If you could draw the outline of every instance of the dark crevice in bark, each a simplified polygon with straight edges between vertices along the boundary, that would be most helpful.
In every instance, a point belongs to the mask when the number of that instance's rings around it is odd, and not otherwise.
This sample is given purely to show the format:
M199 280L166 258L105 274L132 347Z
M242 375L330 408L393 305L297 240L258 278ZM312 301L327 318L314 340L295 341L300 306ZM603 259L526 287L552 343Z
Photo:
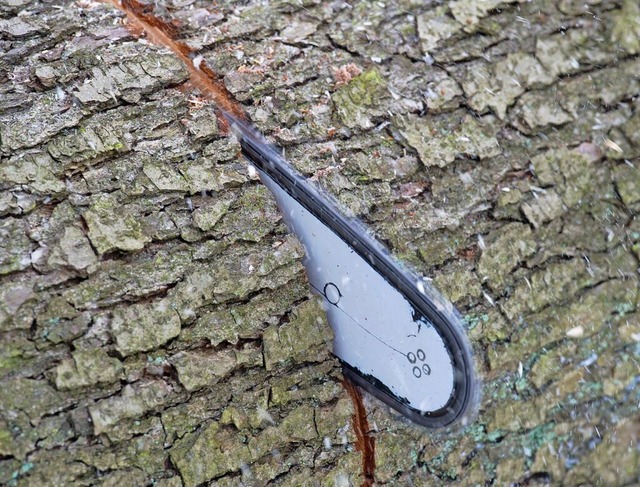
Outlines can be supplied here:
M241 119L247 119L245 111L235 100L224 84L220 76L208 67L203 60L197 67L194 63L194 51L184 42L175 40L176 30L174 26L162 20L153 14L153 7L134 0L123 0L121 4L116 1L111 2L113 6L124 11L127 15L142 31L146 33L150 41L170 49L184 64L190 74L191 82L206 96L210 97L220 109L224 110ZM226 119L218 116L218 121L224 133L227 127Z

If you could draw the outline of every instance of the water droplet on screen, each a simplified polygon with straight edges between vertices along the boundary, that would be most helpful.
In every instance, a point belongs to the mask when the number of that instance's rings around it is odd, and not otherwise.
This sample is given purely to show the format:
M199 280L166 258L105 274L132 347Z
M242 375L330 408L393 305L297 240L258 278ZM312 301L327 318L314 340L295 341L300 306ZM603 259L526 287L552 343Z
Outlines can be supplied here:
M240 468L243 477L251 478L252 477L252 473L250 468L247 463L242 463Z
M332 447L332 442L330 438L328 437L324 437L323 442L324 447L326 450L330 450Z
M334 487L349 487L352 485L347 475L346 475L342 473L337 475L336 476L334 482Z
M271 453L274 458L279 461L282 461L282 456L279 450L279 449L276 448L272 450Z

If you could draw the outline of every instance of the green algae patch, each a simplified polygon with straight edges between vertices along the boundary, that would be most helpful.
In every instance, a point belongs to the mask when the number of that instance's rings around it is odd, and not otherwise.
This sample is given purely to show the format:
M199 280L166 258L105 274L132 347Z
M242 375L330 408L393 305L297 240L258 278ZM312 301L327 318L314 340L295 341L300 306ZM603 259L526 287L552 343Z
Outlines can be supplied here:
M551 189L547 191L540 197L527 201L520 206L522 212L530 223L536 228L540 228L545 223L549 222L558 218L566 212L566 208L563 203L561 198L555 190Z
M180 334L181 324L179 315L172 307L170 299L164 299L150 304L138 304L115 310L111 324L111 330L116 340L116 349L125 356L141 351L147 351L158 347Z
M172 294L174 301L175 308L183 320L189 321L194 314L194 310L206 303L223 303L231 299L244 300L254 291L260 290L275 289L292 280L303 269L295 252L274 252L272 248L250 246L248 250L237 244L234 251L216 259L209 265L200 268L196 268L186 275Z
M21 378L17 378L5 382L6 391L11 391L11 394L4 394L0 395L0 411L5 412L19 410L25 413L36 424L43 415L49 414L56 410L61 409L64 403L62 395L52 387L44 380L37 380Z
M466 235L461 229L455 228L447 227L433 230L429 235L429 239L420 239L418 250L419 254L423 261L431 265L437 265L441 264L455 256L466 244ZM394 240L394 248L398 245Z
M68 110L51 110L51 106L58 105L55 90L49 90L33 103L29 104L29 108L21 113L19 117L13 117L10 123L2 123L0 135L2 142L2 152L12 151L22 152L24 148L31 147L45 142L54 135L66 128L76 126L84 116L80 107L72 107Z
M256 460L273 451L274 448L282 448L289 444L307 442L316 439L318 435L314 426L315 409L308 405L304 405L296 408L291 411L278 423L273 419L269 413L262 409L258 409L259 413L258 419L263 423L271 423L258 434L248 439L248 448L252 460Z
M101 477L101 485L105 486L110 486L141 485L146 485L147 476L143 470L136 468L124 468L126 469L121 469L110 471ZM158 482L154 482L154 487L159 487L164 484ZM182 485L178 483L171 487L179 487Z
M332 95L332 100L342 124L350 128L360 128L367 129L373 127L372 118L381 114L380 99L385 98L388 94L385 81L380 73L377 69L373 68L362 73L354 78L346 85L342 87Z
M526 471L525 458L521 457L517 458L508 458L501 460L496 469L496 474L495 481L496 485L518 485L520 480L524 475Z
M377 440L375 444L376 463L375 476L377 481L381 483L392 482L397 475L402 472L410 471L416 462L420 448L420 445L412 441L408 441L404 435L390 432Z
M527 321L533 325L519 332L517 340L512 337L511 343L504 351L496 356L497 363L518 363L521 357L528 356L527 350L539 350L561 339L572 339L593 336L609 325L614 319L614 314L619 307L636 302L638 292L636 286L630 286L627 281L614 279L605 282L587 291L576 301L564 306L551 306L532 316ZM553 376L553 354L534 367L535 372L533 376L538 383L543 383ZM566 290L567 294L571 295L577 291L574 281L567 283L560 283L563 287L555 290L557 299L568 299L562 292ZM531 282L534 291L539 283ZM512 309L506 308L508 313L512 313ZM553 294L546 296L551 299ZM578 284L581 278L576 278Z
M40 450L30 457L29 461L22 463L15 473L14 482L9 482L7 485L11 487L22 486L75 485L81 485L86 482L86 477L92 473L92 469L88 466L77 460L67 451L55 449L51 450ZM27 467L30 462L31 468L28 469L28 474L20 477L19 473L22 468Z
M625 357L621 360L615 357L616 362L613 368L613 372L610 377L605 377L602 386L602 390L605 395L619 399L620 399L625 389L632 385L637 376L638 364L635 360Z
M66 168L74 168L92 163L98 160L127 151L126 142L121 127L110 125L108 120L102 120L102 124L91 118L89 123L77 129L70 131L71 133L56 137L47 145L47 149L52 158ZM118 123L111 120L111 124Z
M439 6L418 16L417 21L418 34L421 41L423 53L428 54L437 48L441 41L448 39L461 30L463 26L450 16L449 8L445 6Z
M528 279L518 284L512 295L504 304L504 308L509 318L513 318L524 311L538 311L553 303L567 300L576 294L580 289L594 285L605 279L619 277L631 272L635 267L632 255L622 248L618 248L608 254L597 254L592 257L588 266L583 260L576 258L567 261L550 264L545 268L532 273ZM613 281L605 284L603 289L613 286L617 289L630 287L623 281ZM567 311L558 309L558 313Z
M548 93L534 91L530 91L523 94L517 101L512 109L514 115L516 120L515 124L523 133L532 133L543 128L550 126L561 126L574 120L573 116L558 103L556 99L552 98Z
M221 425L234 425L237 429L241 430L249 427L249 417L247 413L243 410L234 406L230 406L225 408L220 417L219 421Z
M347 439L353 441L356 437L352 437L353 433L349 432L349 436L343 436L347 434L346 429L351 422L354 411L353 403L350 398L338 398L335 402L330 405L316 409L315 414L315 421L318 437L327 438L333 443L342 443ZM340 391L334 392L334 397L340 397ZM334 382L337 389L340 385ZM340 388L342 392L345 389Z
M145 429L144 434L139 434L134 436L123 443L118 452L117 464L128 467L136 467L141 470L146 474L147 478L160 470L159 466L164 464L167 460L167 453L164 448L164 443L165 433L159 418L150 418L140 423L148 423L151 427Z
M491 11L501 5L520 2L524 0L485 0L480 2L475 0L459 0L431 9L417 17L418 34L422 44L423 53L428 54L434 50L437 57L437 50L444 41L463 31L471 33L476 31L481 20L490 15Z
M490 109L502 120L506 119L508 109L527 89L549 85L554 81L554 77L549 74L535 57L526 53L511 53L503 60L490 67L472 65L469 69L463 82L462 87L471 107L479 112L484 113Z
M537 37L536 42L535 56L549 73L555 77L577 72L588 66L596 66L610 57L609 47L601 41L602 30L599 26L586 24L580 28L571 29L561 33Z
M147 162L143 168L143 172L156 187L159 191L171 191L188 192L190 186L185 179L176 168L169 164L164 164L156 162Z
M490 287L495 290L501 290L510 274L520 262L535 252L536 246L530 226L519 223L510 223L491 233L490 238L485 241L486 247L483 251L478 266L478 273L482 279L486 279Z
M126 101L134 103L140 100L142 94L154 91L171 84L177 84L187 79L188 75L181 61L171 54L149 52L144 56L122 59L117 65L94 66L88 78L75 90L74 95L84 105L112 102L120 98Z
M211 345L216 346L222 342L227 341L233 344L237 343L240 338L257 338L257 328L255 323L251 324L238 325L229 309L224 308L215 311L202 313L197 319L193 325L182 330L178 339L182 342L189 343L194 343L205 338Z
M218 352L205 350L201 351L180 352L173 356L169 360L176 369L178 374L178 378L180 382L188 391L192 391L208 385L213 385L226 377L236 366L238 361L235 350L225 350Z
M634 0L623 0L622 9L618 10L613 18L613 28L611 31L611 41L620 46L631 55L640 53L640 4Z
M626 281L618 280L611 280L600 285L588 293L577 303L568 306L566 310L556 316L562 316L558 322L562 331L568 332L572 327L579 325L583 327L585 337L595 334L604 326L607 321L611 321L613 314L618 312L621 307L634 306L638 293L637 287Z
M313 407L309 405L304 405L295 408L286 416L278 427L282 436L290 441L298 442L307 441L317 438L318 434L315 428L315 411Z
M65 291L63 295L66 300L78 309L85 309L97 306L105 306L129 299L143 297L160 292L180 280L186 271L192 264L192 251L182 245L162 249L155 253L145 254L133 262L114 260L104 260L90 278Z
M35 449L35 445L39 438L37 429L32 426L29 418L24 412L20 411L14 410L10 418L0 419L0 453L4 456L11 456L20 459L25 459L28 453ZM4 416L8 414L3 411ZM0 466L0 473L2 468Z
M222 426L216 421L201 430L182 439L177 441L169 453L173 463L179 471L186 487L192 487L224 474L235 471L239 471L242 465L250 461L250 455L247 446L244 442L244 437L232 428Z
M526 0L485 0L481 1L473 0L457 0L450 3L451 13L458 22L464 27L467 32L474 32L476 24L482 19L488 16L492 10L501 5L524 2Z
M31 253L34 248L33 244L27 235L25 223L19 219L8 217L0 221L0 275L23 270L31 265Z
M328 378L336 364L333 360L329 362L306 367L292 372L284 376L274 377L271 383L270 404L277 406L282 406L290 403L312 399L327 403L340 395L343 389L339 384ZM317 427L320 432L321 424L326 425L336 412L329 414L326 420L319 419L323 412L318 412ZM335 428L343 426L343 423Z
M640 317L636 314L629 316L625 316L619 320L617 331L621 340L625 343L630 344L640 342ZM637 303L636 305L636 312L637 310Z
M206 201L193 212L193 216L194 224L201 230L206 232L214 228L215 226L228 211L234 199L233 197L217 198L211 201Z
M227 340L235 344L239 338L258 338L256 323L262 324L266 322L265 317L280 317L293 307L294 303L302 300L308 293L308 283L304 277L299 276L282 286L272 290L267 290L262 294L253 298L247 304L231 306L228 311L234 322L233 329L229 330L222 329L220 334L212 327L207 328L212 332L209 336L212 344L215 345L223 340ZM280 248L285 251L279 255L292 255L296 258L303 256L301 246L295 237L288 237ZM272 261L269 268L278 266L281 262L279 256L271 255Z
M167 446L171 446L178 438L183 438L195 431L209 420L220 415L222 424L227 424L223 419L225 415L224 407L228 405L231 399L231 381L219 383L213 388L205 393L192 396L188 402L182 403L175 406L164 409L161 414L162 425L166 433L166 441ZM244 410L240 409L243 415Z
M5 162L0 167L0 181L20 185L24 184L29 186L39 193L48 195L65 193L66 185L62 179L58 165L48 154L42 153L37 153L33 154L22 154L18 157L12 158Z
M100 255L114 250L133 251L142 249L151 239L143 233L141 223L136 215L126 213L113 197L101 197L83 216L89 230L88 237Z
M551 150L533 157L531 161L536 176L540 184L544 186L554 186L564 205L570 208L577 207L587 200L592 195L596 188L594 174L596 167L594 163L600 159L600 150L592 144L585 143L577 149L571 150L562 149L556 150Z
M50 342L55 344L71 340L80 336L86 331L90 323L90 317L86 314L81 314L64 299L57 297L50 300L47 304L46 308L38 314L36 321L38 325L38 336Z
M94 385L111 383L119 379L122 375L123 369L122 363L116 358L108 356L103 350L97 349L89 349L73 351L71 359L67 359L57 366L54 372L56 386L59 390L72 389Z
M445 167L451 163L457 158L466 157L482 159L498 156L501 152L492 123L490 119L480 120L468 115L464 115L462 121L455 115L448 114L442 117L433 119L425 117L419 117L412 115L396 119L396 123L402 135L408 144L417 151L420 159L424 165L428 167L432 166Z
M640 149L640 113L636 112L634 116L630 117L622 127L624 134L626 138L635 149L633 152L637 154Z
M74 456L78 460L99 470L108 471L117 469L140 468L149 475L158 471L158 466L164 462L167 456L163 446L164 432L159 417L150 417L140 420L124 422L122 431L113 430L102 436L104 442L111 441L112 449L104 448L103 444L88 445L76 452Z
M487 431L502 431L500 432L510 431L514 432L532 428L544 421L546 417L544 408L540 408L534 401L513 401L503 402L504 407L498 408L493 408L491 413L487 419Z
M332 335L331 329L328 324L323 310L318 299L311 299L293 309L289 322L282 325L272 325L266 329L263 336L265 364L267 370L272 370L280 363L290 361L296 362L319 361L326 357L331 349Z
M614 178L618 192L625 205L631 205L640 202L640 169L624 164L619 164L614 171Z
M64 228L58 244L52 249L48 257L47 262L48 267L55 268L67 266L79 271L93 267L97 262L96 256L87 237L81 229L76 226L72 225Z
M494 308L487 313L477 314L473 313L464 316L464 321L467 325L469 330L469 335L472 340L480 340L487 343L503 341L509 337L513 329L513 325L506 320L501 313Z
M38 354L34 344L25 337L17 334L4 334L2 341L2 347L0 347L0 377L4 376L9 373L19 370L37 358Z
M276 224L281 218L271 194L267 188L262 185L258 186L251 186L241 193L233 205L223 202L215 213L220 213L221 221L212 222L216 227L214 234L217 237L230 236L232 241L239 240L258 242L266 235L271 232ZM199 223L206 225L202 218Z
M150 380L152 381L140 382L126 385L119 394L109 397L89 406L89 412L94 428L94 434L98 435L109 430L118 423L125 419L139 417L165 403L172 389L162 380Z
M69 415L62 414L52 416L48 416L42 419L37 428L37 432L39 439L40 437L38 446L47 449L64 445L67 441L76 436L76 432L73 426Z
M597 485L625 485L632 484L637 481L638 467L639 462L637 448L640 429L638 422L627 418L622 418L615 424L611 425L603 433L601 442L592 450L584 455L576 466L567 473L564 482L569 485L578 485L590 483Z
M542 355L533 366L529 375L531 382L539 389L548 383L552 382L558 378L558 374L562 369L562 357L573 352L568 346L562 346Z
M248 181L247 175L240 171L238 166L234 164L218 164L218 159L224 158L228 158L227 152L231 152L235 155L239 151L239 147L232 145L228 148L219 144L212 144L202 150L205 152L212 151L212 153L204 157L178 165L179 172L184 178L188 185L188 189L189 193L194 194L204 191L220 191L226 188L230 188L240 186Z
M434 279L435 286L450 300L454 303L459 302L465 298L470 297L477 297L481 295L481 282L475 274L470 271L464 264L458 263L454 263L441 270Z
M325 475L320 482L320 487L349 487L353 485L363 485L364 480L361 472L362 468L362 464L361 453L353 451L345 454L339 458L331 472ZM303 484L310 476L307 474L288 484L293 487Z

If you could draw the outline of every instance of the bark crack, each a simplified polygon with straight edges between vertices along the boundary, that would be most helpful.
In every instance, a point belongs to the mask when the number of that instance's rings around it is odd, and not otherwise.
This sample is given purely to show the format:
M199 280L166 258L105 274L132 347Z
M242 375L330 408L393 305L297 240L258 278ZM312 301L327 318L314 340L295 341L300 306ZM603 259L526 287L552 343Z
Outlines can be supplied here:
M356 450L362 452L362 467L363 481L360 487L370 487L374 485L375 479L375 437L371 435L371 432L367 416L367 412L364 406L362 393L357 386L345 378L343 384L353 403L354 409L354 413L352 417L352 424L356 437Z

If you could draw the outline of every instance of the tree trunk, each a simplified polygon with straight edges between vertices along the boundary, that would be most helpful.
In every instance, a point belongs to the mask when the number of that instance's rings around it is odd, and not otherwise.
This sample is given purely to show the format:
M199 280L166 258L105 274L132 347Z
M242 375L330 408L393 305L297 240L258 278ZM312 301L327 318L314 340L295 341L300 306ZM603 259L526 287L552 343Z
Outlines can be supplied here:
M143 13L174 24L153 34L110 5L83 0L67 2L0 0L0 483L12 485L291 485L624 485L639 483L640 315L637 310L640 212L640 8L635 0L476 0L345 3L340 1L207 2L174 0ZM286 149L287 158L304 174L313 176L388 243L394 253L434 281L464 315L484 386L478 419L451 431L429 431L410 423L343 380L339 363L331 354L331 329L305 281L301 246L286 230L269 192L253 177L233 140L218 126L210 97L167 43L167 39L188 43L194 68L208 65L264 132Z

